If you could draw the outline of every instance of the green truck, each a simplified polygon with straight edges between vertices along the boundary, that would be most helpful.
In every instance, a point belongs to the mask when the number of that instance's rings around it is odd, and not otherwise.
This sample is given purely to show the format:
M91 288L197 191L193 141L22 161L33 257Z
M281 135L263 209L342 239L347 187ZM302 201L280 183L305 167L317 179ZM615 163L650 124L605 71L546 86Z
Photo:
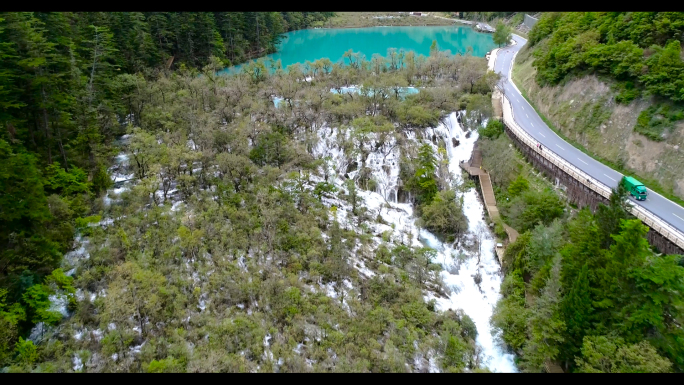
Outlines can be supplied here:
M624 176L622 180L622 184L627 190L631 196L635 197L636 200L642 201L646 200L647 196L647 190L645 186L640 182L634 178L629 176Z

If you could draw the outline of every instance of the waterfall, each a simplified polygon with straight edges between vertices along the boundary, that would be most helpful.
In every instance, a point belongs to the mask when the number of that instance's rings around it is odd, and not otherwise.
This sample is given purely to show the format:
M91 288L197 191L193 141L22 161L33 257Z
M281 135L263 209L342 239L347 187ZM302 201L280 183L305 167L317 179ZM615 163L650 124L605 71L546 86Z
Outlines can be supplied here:
M482 253L471 252L459 246L444 244L426 230L421 230L420 235L422 242L438 251L437 261L443 261L444 269L441 273L444 283L453 290L449 298L435 298L439 310L462 308L474 322L478 330L477 343L482 347L486 367L495 372L515 372L514 355L506 353L497 342L497 336L492 334L490 319L497 301L500 297L500 287L502 280L499 264L494 251L496 240L483 218L484 208L474 187L463 194L463 210L468 222L468 234L465 235L466 241L475 239L477 230L484 228L485 233L483 241ZM466 138L458 119L459 113L453 113L447 118L446 125L437 128L445 132L447 144L454 137L462 138L458 147L446 146L450 170L458 184L463 183L458 163L469 159L478 136L476 132ZM461 261L455 260L454 255L465 254L467 259ZM481 280L479 284L474 281L477 275Z

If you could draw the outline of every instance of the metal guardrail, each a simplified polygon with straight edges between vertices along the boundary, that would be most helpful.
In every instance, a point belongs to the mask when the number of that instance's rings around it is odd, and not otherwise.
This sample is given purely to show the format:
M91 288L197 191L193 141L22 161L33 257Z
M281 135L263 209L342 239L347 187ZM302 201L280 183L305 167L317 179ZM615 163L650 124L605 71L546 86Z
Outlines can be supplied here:
M538 153L543 157L581 183L605 198L609 199L612 193L611 188L594 178L568 162L550 149L541 150L536 147L537 141L517 124L514 119L511 105L506 95L502 93L503 115L504 124L506 123L516 137ZM630 210L633 215L655 231L659 233L679 247L684 249L684 233L675 228L655 214L638 205L630 204Z

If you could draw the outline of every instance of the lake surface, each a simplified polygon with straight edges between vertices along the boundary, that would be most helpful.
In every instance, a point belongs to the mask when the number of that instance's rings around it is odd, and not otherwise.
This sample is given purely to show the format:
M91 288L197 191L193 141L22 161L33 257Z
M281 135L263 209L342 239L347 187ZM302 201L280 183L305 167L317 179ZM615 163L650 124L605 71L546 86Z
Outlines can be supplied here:
M276 53L266 56L267 60L281 60L283 68L295 63L303 63L307 61L314 61L326 57L335 62L342 60L344 53L350 49L364 54L368 60L376 53L386 57L388 48L404 49L406 51L413 50L418 54L429 55L430 47L433 40L437 41L440 50L449 50L452 54L459 53L465 53L467 47L472 47L474 56L484 57L487 52L496 47L490 34L477 32L470 27L460 26L431 26L421 27L401 26L399 27L380 27L337 29L316 29L300 30L287 33L279 45ZM240 70L242 64L225 69L221 72L233 73Z

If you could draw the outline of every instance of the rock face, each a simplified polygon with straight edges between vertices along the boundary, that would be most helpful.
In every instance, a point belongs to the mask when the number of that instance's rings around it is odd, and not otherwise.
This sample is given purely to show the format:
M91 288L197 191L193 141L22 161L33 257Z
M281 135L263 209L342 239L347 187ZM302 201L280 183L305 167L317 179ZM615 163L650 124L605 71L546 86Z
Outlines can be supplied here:
M452 147L457 147L460 143L460 141L453 137L452 138Z
M409 203L409 193L406 191L400 186L399 185L396 195L396 199L397 203Z
M503 119L502 97L501 93L497 88L492 94L492 96L493 118L498 119Z

